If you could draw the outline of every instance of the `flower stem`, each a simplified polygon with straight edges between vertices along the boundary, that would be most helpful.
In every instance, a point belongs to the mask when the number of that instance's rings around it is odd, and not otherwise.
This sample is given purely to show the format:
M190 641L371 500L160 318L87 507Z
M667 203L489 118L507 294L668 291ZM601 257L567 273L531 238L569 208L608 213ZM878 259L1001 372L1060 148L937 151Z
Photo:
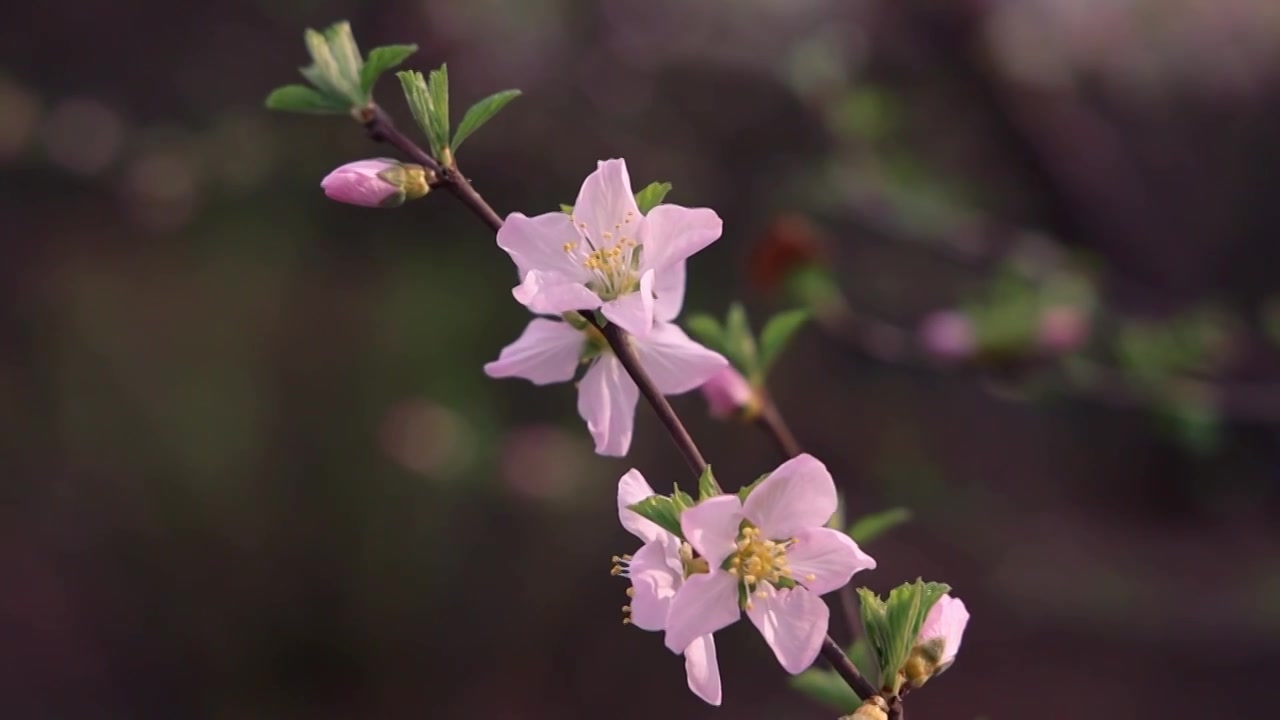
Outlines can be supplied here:
M388 115L379 106L373 106L364 114L364 125L371 139L392 145L414 161L434 173L436 180L432 185L444 187L456 197L495 232L503 226L503 220L489 204L478 193L455 164L442 164L396 128Z
M443 165L395 127L390 118L380 107L373 106L364 119L364 125L372 140L388 143L436 175L438 185L443 185L482 221L496 232L503 226L503 220L454 166ZM659 417L671 438L696 474L700 475L707 468L707 463L678 416L644 369L625 331L612 322L602 327L594 320L594 313L584 312L582 317L602 332L615 355ZM827 634L820 652L861 699L865 699L875 694L875 690L831 637ZM784 451L790 455L799 454L799 446L770 402L761 417L771 417L772 421L762 421L779 439L780 446L788 437L789 446L784 445ZM794 447L796 452L790 452L787 447Z
M778 446L783 455L789 458L797 456L803 452L802 448L770 397L764 394L760 411L755 422L770 435Z

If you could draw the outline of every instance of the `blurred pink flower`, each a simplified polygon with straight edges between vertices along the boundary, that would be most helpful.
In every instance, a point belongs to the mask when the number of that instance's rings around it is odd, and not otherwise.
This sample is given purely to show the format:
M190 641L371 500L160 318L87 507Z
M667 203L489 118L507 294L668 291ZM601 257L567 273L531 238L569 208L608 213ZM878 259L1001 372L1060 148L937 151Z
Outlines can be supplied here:
M681 512L681 526L686 539L707 564L711 571L689 576L672 598L666 629L666 647L675 652L683 652L693 640L723 628L738 620L744 608L784 669L795 675L809 667L817 656L828 626L829 610L819 596L847 584L854 572L875 567L875 561L844 533L824 527L837 508L837 493L832 477L821 462L806 453L786 461L751 491L744 503L736 493L713 497ZM746 593L745 607L739 604L740 591Z
M509 253L517 267L522 283L512 291L516 299L537 314L555 314L600 308L605 317L637 337L645 337L654 326L655 317L674 317L668 306L680 307L684 291L684 260L716 240L721 234L722 220L710 209L661 204L644 215L639 214L624 159L600 161L597 169L584 181L571 215L557 211L530 218L520 213L511 214L497 234L497 244Z
M1083 346L1089 335L1089 319L1080 309L1070 306L1060 305L1045 308L1041 313L1038 331L1038 341L1042 349L1054 354L1065 354L1073 352Z
M756 393L745 377L731 365L720 370L702 385L700 389L708 405L709 412L714 418L727 419L752 406L756 401Z
M522 377L539 385L570 381L586 354L590 365L578 384L578 409L595 441L597 454L622 457L629 451L639 390L597 331L589 325L580 330L570 323L535 317L517 340L503 349L498 359L485 365L485 373L494 378ZM634 338L637 355L660 391L665 394L680 394L698 387L728 363L722 356L693 341L675 324L660 320L645 338Z
M968 358L975 351L975 335L972 323L968 316L961 312L953 310L945 310L932 312L923 321L920 328L920 341L925 350L940 359L953 361Z
M328 197L340 202L367 207L396 207L402 205L406 199L418 198L426 194L429 189L422 166L401 163L392 159L379 158L352 162L337 168L324 178L321 185Z
M629 617L626 621L644 630L660 631L665 628L672 599L684 581L688 565L692 563L691 547L674 535L632 511L629 506L655 494L639 471L632 469L620 479L617 502L620 524L646 543L635 555L618 558L615 572L631 580ZM693 640L684 650L688 687L708 704L720 706L722 695L714 638L708 633Z

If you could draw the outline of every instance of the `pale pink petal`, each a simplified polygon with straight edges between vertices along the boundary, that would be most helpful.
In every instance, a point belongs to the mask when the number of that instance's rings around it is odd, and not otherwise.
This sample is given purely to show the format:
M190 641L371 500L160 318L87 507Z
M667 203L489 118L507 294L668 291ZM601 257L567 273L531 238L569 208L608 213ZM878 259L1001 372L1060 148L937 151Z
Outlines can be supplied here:
M638 470L630 469L619 481L617 501L619 519L624 528L647 543L669 533L651 521L630 510L629 506L656 494Z
M520 336L512 343L503 348L498 359L484 365L485 374L495 378L516 377L525 378L539 385L568 381L572 378L578 365L585 342L584 334L564 322L535 317L526 327Z
M667 395L683 393L697 388L729 365L725 358L689 338L685 332L675 324L657 323L648 337L636 339L635 347L642 365L662 393Z
M784 669L791 674L798 674L811 666L819 653L829 623L829 610L820 597L802 588L778 590L764 583L761 590L750 599L751 606L747 611L748 617L760 632Z
M776 469L751 492L744 504L744 514L748 520L758 527L767 538L779 540L791 537L804 529L822 527L837 509L838 497L833 480L825 465L809 454L801 454L785 462Z
M723 367L710 377L700 388L708 407L711 416L722 419L729 418L750 404L755 400L755 391L745 377L733 367Z
M686 259L720 237L722 230L722 221L714 211L706 208L688 208L676 205L662 204L652 209L647 215L644 227L642 268L652 268L662 271L677 263Z
M826 528L812 528L798 532L795 536L795 543L787 549L787 559L792 572L792 577L816 595L823 595L846 585L853 574L859 571L873 569L876 565L875 560L861 550L855 542L843 532Z
M572 242L576 244L579 239L568 214L561 212L546 213L531 218L519 212L509 215L497 234L497 244L508 253L517 266L518 276L523 278L530 272L536 270L544 273L560 275L565 278L584 282L591 278L591 273L564 250L565 242Z
M712 633L733 623L740 617L737 589L738 580L724 571L714 570L709 573L701 573L690 576L678 590L671 604L666 626L665 645L671 652L682 653L698 637Z
M348 163L330 172L322 181L321 185L328 197L340 202L367 207L380 207L393 196L399 194L403 200L402 189L381 178L378 174L386 170L401 166L398 161L387 159L371 159Z
M687 678L689 689L706 702L714 706L720 706L722 698L721 684L714 640L710 633L695 639L684 651Z
M557 315L567 312L579 310L593 310L599 307L602 302L596 293L580 283L565 280L557 275L534 270L527 273L522 284L513 289L512 293L516 300L527 307L531 311L538 314Z
M579 414L586 422L595 441L596 453L604 455L620 457L626 454L630 445L639 390L613 355L602 355L589 369L579 384L578 407Z
M704 558L712 568L719 568L727 556L735 551L742 518L742 506L736 495L721 495L706 499L680 513L681 526L684 536L695 550Z
M591 239L596 247L605 247L609 245L603 242L602 233L609 232L617 238L628 236L638 239L628 228L641 226L642 222L634 197L625 162L622 158L598 162L597 170L587 177L582 186L574 206L572 221L578 224L577 230Z
M970 618L970 614L962 601L949 595L944 595L935 603L926 617L918 636L917 644L923 644L936 638L942 640L941 658L939 664L939 669L944 669L953 662L960 648L964 631Z
M621 296L604 304L601 309L606 318L639 339L645 338L652 330L654 322L654 299L653 295L654 273L651 269L641 276L638 290Z
M655 275L655 279L653 291L655 298L654 312L656 321L663 322L671 322L678 316L681 310L685 293L687 268L687 262L679 262Z
M629 565L629 575L635 592L630 602L632 623L643 630L658 631L665 627L671 602L683 581L682 565L677 552L679 540L668 533L658 539L648 543L635 553Z

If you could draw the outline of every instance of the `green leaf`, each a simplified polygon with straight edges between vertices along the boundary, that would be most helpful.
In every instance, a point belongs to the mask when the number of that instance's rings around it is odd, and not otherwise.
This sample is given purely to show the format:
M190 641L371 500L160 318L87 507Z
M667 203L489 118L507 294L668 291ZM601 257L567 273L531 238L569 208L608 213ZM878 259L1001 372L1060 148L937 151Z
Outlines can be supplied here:
M761 475L749 484L742 487L738 492L738 494L740 501L745 502L750 493L764 480L768 477L769 473L766 473Z
M361 89L364 95L369 96L377 81L382 74L400 65L411 55L417 51L418 46L413 44L391 45L374 48L369 54L361 70L360 77Z
M326 94L349 99L349 88L345 87L339 65L331 52L325 35L312 29L307 29L304 34L304 42L313 61L311 65L301 68L300 71L310 83Z
M723 493L714 476L710 465L708 465L701 474L698 481L699 493L699 500L703 500Z
M574 205L560 204L560 209L563 213L568 214L572 214L574 210Z
M270 93L265 102L267 108L274 110L319 114L346 114L350 107L346 101L325 94L311 87L299 84L293 84L277 88Z
M834 671L814 667L788 679L791 687L801 693L842 713L850 713L862 703L851 688Z
M771 318L764 327L760 336L760 361L762 372L767 373L793 336L811 317L811 312L807 309L797 309L777 314Z
M633 511L668 531L683 539L683 536L679 520L679 508L674 500L669 497L654 495L634 504L627 506Z
M710 349L722 352L725 346L725 332L718 319L706 314L695 314L686 318L684 323L686 330Z
M730 306L726 319L723 351L732 364L746 375L752 381L760 380L758 351L755 339L750 327L745 308L741 303L735 302Z
M349 23L345 21L338 21L324 31L324 37L330 52L338 68L338 76L342 85L348 91L348 96L354 99L361 94L361 73L363 61Z
M895 527L911 519L912 513L908 508L897 507L880 512L862 516L848 528L847 533L852 539L860 545L866 544Z
M918 579L914 583L904 584L892 590L887 602L865 588L858 589L862 617L867 636L876 652L883 684L893 693L897 693L902 679L899 673L908 657L928 612L936 601L951 589L948 585L940 583L926 583Z
M412 114L420 129L432 142L432 149L434 155L437 150L434 143L431 123L432 107L426 81L421 73L417 71L409 70L397 72L396 76L400 81Z
M653 182L634 195L640 213L644 215L663 201L672 188L672 183L663 183Z
M442 162L446 161L443 150L449 146L450 137L449 96L447 65L442 64L440 68L431 71L427 79L428 95L431 105L431 114L434 137L432 138L433 144L437 145L437 156Z
M452 149L456 152L466 138L496 115L503 107L522 93L518 90L510 89L495 93L472 105L465 114L452 140Z
M692 496L677 487L674 491L672 496L678 511L682 511L694 506L696 504Z

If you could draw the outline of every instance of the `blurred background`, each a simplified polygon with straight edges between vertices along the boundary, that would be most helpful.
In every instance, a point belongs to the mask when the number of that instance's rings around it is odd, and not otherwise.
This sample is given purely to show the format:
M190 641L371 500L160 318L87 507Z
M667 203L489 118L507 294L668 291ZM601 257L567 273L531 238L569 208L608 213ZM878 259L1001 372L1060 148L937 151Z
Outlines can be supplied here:
M449 63L455 110L507 86L525 93L470 141L459 162L498 212L543 212L570 201L598 158L627 157L635 185L672 181L671 202L715 208L726 222L723 239L693 259L686 315L745 302L758 326L770 313L807 304L819 313L774 369L770 388L803 445L828 463L848 498L849 517L904 506L913 519L868 545L880 568L855 578L881 592L917 576L949 582L974 613L958 664L908 699L911 718L1262 717L1280 669L1280 352L1280 244L1280 3L1267 0L624 0L176 2L81 0L16 8L0 31L0 465L4 480L0 519L0 688L6 718L297 718L836 717L798 694L746 622L719 636L725 707L711 711L685 690L682 665L654 636L620 624L625 582L609 576L610 555L635 550L612 510L618 475L635 465L662 491L688 474L646 406L628 459L594 457L570 387L488 380L480 370L528 321L509 293L515 274L489 233L444 192L393 210L366 210L326 201L318 181L341 162L386 154L346 119L267 113L262 98L307 63L301 31L348 18L362 46L416 42L415 70ZM757 427L712 421L696 392L674 402L726 486L738 486L782 459ZM376 95L406 129L412 126L395 79L385 77Z

